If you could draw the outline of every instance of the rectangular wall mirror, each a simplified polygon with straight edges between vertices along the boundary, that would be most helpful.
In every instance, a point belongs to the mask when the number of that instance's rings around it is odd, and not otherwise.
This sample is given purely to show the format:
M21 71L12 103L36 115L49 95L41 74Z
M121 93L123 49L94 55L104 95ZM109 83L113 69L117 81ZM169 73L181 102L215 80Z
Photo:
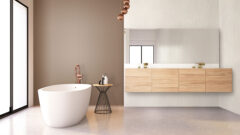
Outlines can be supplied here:
M181 64L182 65L191 65L196 63L203 62L207 65L211 67L219 67L219 29L125 29L125 64L135 65L140 64L146 62L150 64L175 65Z

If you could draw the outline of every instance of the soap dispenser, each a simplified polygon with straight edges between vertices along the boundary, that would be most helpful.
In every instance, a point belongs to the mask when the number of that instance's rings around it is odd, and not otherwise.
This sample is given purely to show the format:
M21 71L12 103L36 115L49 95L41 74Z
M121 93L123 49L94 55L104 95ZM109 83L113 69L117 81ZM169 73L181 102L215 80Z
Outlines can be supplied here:
M104 85L105 77L106 76L102 75L101 84L102 85Z
M103 80L104 84L108 84L108 78L105 73L104 78L104 82Z

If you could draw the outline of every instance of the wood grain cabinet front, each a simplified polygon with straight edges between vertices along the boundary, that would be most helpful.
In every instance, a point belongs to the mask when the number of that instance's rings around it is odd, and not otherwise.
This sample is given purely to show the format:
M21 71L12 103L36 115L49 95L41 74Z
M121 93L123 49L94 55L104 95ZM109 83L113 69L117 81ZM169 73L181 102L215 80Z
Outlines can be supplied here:
M232 92L232 69L206 69L206 92Z
M125 69L125 91L128 92L232 92L232 69L171 69L153 68L151 69Z
M130 92L151 92L151 69L126 69L125 72L125 91Z
M179 92L205 92L205 69L180 69L179 72Z
M178 69L153 69L151 70L152 76L152 92L178 92Z

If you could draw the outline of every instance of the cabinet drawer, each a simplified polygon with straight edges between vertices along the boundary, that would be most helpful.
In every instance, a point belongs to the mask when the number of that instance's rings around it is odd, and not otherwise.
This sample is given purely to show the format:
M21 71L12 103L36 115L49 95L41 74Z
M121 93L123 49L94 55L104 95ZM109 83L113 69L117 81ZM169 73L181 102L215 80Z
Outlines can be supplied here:
M178 69L153 69L151 70L152 72L152 92L178 92Z
M206 91L209 92L232 92L232 69L206 69Z
M179 72L179 91L182 92L205 92L205 70L203 69L180 69Z
M126 69L125 72L125 91L130 92L151 92L151 69Z
M151 74L151 69L126 69L125 72L125 76L140 77L149 76L150 78Z

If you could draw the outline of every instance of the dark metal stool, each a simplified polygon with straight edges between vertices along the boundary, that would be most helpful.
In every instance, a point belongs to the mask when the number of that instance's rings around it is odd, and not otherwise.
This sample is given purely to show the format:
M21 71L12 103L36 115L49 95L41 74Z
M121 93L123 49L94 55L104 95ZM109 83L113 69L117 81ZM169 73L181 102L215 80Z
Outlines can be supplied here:
M110 108L110 104L107 94L107 90L108 92L109 88L113 86L112 84L107 84L103 85L97 84L93 84L93 86L97 88L99 92L98 100L95 108L95 113L100 114L105 114L112 113L111 106Z

